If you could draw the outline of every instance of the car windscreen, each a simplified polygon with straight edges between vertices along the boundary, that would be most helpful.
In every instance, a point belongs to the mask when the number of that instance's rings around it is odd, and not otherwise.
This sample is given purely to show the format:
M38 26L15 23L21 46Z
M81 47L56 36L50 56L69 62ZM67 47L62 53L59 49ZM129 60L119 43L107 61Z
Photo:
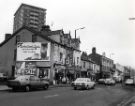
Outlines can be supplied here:
M20 76L15 79L16 80L23 80L29 77L24 76Z

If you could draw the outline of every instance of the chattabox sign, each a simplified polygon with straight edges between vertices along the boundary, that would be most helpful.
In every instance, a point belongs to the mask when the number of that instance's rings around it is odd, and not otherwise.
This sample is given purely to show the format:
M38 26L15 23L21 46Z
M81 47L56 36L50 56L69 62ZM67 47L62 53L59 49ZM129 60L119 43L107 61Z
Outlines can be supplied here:
M19 42L17 45L17 61L49 61L50 59L50 43L33 42Z

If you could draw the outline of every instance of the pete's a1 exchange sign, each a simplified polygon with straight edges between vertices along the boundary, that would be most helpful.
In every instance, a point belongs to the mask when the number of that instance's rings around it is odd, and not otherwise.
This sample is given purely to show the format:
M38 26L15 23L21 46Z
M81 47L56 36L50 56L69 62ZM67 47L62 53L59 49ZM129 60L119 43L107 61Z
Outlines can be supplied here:
M19 42L17 45L17 61L49 61L50 59L50 43L33 42Z

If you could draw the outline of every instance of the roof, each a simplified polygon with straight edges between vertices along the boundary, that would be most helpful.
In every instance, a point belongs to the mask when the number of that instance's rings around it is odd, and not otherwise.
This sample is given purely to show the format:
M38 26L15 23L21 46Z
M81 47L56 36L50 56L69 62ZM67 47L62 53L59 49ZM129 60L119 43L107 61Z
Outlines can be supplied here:
M45 11L46 11L46 9L34 6L22 3L15 13L14 16L16 15L16 14L23 6L28 7L39 9Z
M78 51L81 51L79 50L78 50L72 47L69 47L65 45L60 43L53 40L47 36L44 35L41 31L37 31L29 27L25 26L22 27L15 32L7 39L3 41L0 45L0 48L2 46L15 36L17 35L17 32L18 34L21 30L26 29L32 32L36 35L42 37L42 38L47 40L51 42L52 43L54 43L67 48L70 49ZM46 34L47 34L47 33L46 32Z
M89 58L86 52L83 52L81 56L81 60L90 62L95 64L95 62L89 59Z
M101 55L97 53L96 54L95 53L96 57L101 58L105 58L105 59L113 61L112 59L105 56ZM94 56L93 55L92 53L88 55L90 58Z
M71 41L74 42L79 42L80 44L80 41L81 43L80 38L72 38Z

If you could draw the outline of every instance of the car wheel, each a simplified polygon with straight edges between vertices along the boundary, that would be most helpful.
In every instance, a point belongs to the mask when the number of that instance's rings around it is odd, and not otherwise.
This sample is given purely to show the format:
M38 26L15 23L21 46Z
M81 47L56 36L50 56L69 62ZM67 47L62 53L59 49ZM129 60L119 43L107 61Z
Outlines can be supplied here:
M29 92L30 90L30 86L26 86L25 89L26 92Z
M44 89L48 89L49 87L49 85L46 85L45 84Z
M14 86L12 89L12 91L16 91L17 90Z
M74 90L78 89L76 88L78 87L74 87Z
M89 86L87 84L86 89L89 90Z

